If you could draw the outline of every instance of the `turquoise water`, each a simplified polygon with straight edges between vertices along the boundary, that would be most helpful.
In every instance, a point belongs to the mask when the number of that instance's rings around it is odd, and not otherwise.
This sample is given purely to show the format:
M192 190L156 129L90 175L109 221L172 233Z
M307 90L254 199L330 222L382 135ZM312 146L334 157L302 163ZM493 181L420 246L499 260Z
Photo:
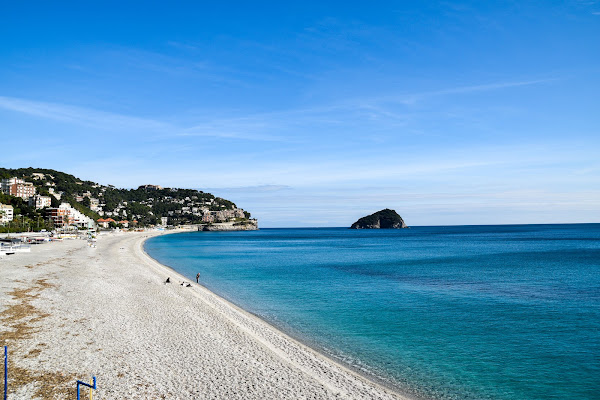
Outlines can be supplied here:
M573 225L474 226L452 227L416 227L404 230L294 229L267 229L244 232L198 232L156 237L146 242L146 249L151 256L189 277L192 282L197 272L201 272L201 284L333 357L404 391L426 399L600 399L600 224Z

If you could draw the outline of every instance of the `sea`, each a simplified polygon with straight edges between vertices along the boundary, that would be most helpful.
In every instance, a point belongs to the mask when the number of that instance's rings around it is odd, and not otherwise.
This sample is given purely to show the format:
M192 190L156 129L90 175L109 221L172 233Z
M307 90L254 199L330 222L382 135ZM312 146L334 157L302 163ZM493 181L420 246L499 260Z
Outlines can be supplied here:
M202 285L326 355L375 380L416 398L431 399L600 399L600 224L562 224L556 225L425 226L399 230L351 230L346 228L266 229L238 232L195 232L153 237L144 244L148 254L193 280L199 271Z

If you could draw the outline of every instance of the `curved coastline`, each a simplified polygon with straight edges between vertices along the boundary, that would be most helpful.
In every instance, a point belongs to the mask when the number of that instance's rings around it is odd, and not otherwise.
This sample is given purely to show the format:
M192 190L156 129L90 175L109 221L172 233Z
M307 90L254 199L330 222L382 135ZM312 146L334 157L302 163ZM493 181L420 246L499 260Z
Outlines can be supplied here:
M190 279L151 258L143 249L144 240L161 233L144 232L100 235L96 248L91 248L82 240L71 240L34 246L31 251L0 259L3 277L0 283L0 295L7 300L0 304L0 338L10 353L9 397L14 400L53 398L74 398L74 380L97 378L99 383L95 394L98 399L186 399L209 398L214 400L321 399L358 399L406 400L410 398L370 380L292 338L261 319L195 283L188 287L180 283ZM171 284L164 283L167 276L171 276Z
M294 351L303 352L311 358L316 358L319 362L330 364L333 369L339 369L339 373L348 374L354 379L361 381L362 385L372 385L375 390L384 392L374 398L381 399L389 397L400 400L426 400L411 394L403 393L391 384L331 356L323 352L299 338L295 337L257 315L245 309L231 301L213 292L203 285L199 284L192 284L201 293L193 292L198 295L205 301L209 302L225 317L266 346L270 350L288 362L293 364L305 372L309 372L302 363L298 364L298 360L286 354L288 350L282 352L280 347L284 341L295 347ZM146 240L159 235L153 235L145 238L138 245L138 249L146 260L148 264L159 271L170 274L184 281L189 279L169 266L161 263L149 254L144 247ZM165 232L163 234L189 233L185 230ZM342 398L354 398L350 393L346 393Z

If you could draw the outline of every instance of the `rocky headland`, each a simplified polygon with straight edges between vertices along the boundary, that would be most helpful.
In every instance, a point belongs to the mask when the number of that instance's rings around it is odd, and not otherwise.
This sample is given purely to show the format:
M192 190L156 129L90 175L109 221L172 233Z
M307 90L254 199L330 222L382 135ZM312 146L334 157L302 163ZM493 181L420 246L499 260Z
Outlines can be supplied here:
M234 222L216 223L201 225L197 226L199 231L239 231L254 230L258 230L258 225L256 219L251 219L240 222Z

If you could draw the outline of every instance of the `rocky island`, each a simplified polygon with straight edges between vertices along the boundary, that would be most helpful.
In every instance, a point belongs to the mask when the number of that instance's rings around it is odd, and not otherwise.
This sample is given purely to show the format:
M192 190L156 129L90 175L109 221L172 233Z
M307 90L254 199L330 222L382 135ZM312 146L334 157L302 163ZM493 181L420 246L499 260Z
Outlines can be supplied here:
M351 229L395 229L408 228L400 215L396 211L389 209L385 209L359 219L359 220L352 224Z

